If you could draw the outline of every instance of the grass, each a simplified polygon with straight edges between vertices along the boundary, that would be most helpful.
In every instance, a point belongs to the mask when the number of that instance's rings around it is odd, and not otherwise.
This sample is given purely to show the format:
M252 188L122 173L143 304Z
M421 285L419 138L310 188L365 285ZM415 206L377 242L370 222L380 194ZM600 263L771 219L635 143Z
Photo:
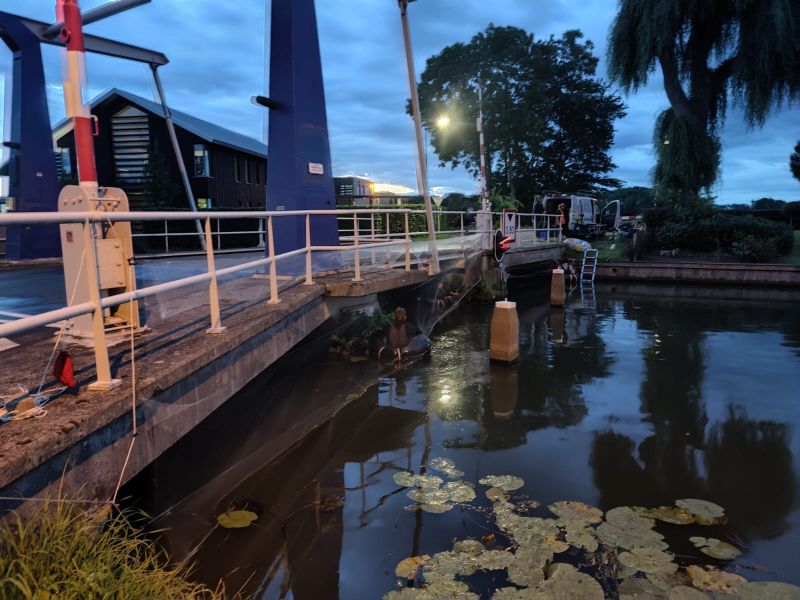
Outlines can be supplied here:
M156 545L130 526L123 514L101 516L78 509L72 503L47 501L31 516L24 520L17 516L0 525L0 598L7 600L117 600L140 598L167 599L220 600L221 595L188 580L188 569L184 566L170 567L166 556Z

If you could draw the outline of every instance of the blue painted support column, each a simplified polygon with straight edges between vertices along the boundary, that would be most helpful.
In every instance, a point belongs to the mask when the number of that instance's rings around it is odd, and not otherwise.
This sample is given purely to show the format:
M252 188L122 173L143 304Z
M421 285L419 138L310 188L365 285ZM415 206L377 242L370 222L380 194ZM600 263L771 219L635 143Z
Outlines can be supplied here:
M332 174L325 101L314 0L272 0L271 24L270 98L278 105L270 110L267 182L267 210L291 210L336 209ZM305 219L301 217L275 219L274 225L276 252L281 253L305 246ZM313 245L338 245L338 230L335 216L313 217L311 237Z
M13 53L13 74L10 136L6 141L11 150L7 168L9 179L9 196L15 199L15 211L22 212L57 211L59 187L45 87L45 82L39 39L14 15L0 11L0 37ZM42 225L38 226L14 226L7 229L6 258L14 260L57 257L61 255L58 225Z

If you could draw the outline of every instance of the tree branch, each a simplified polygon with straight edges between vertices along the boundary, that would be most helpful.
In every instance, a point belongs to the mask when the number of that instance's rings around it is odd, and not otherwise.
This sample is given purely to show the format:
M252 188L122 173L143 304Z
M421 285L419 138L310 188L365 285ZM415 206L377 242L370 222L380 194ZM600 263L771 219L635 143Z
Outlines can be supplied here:
M664 49L659 53L658 58L662 69L664 80L664 88L668 98L676 116L687 119L696 121L697 118L692 109L691 103L685 93L681 85L676 58L672 49Z

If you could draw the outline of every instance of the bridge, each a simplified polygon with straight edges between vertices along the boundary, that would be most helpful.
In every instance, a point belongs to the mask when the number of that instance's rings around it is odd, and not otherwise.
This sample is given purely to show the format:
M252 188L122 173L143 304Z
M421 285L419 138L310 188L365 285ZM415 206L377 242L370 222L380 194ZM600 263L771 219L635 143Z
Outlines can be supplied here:
M486 256L493 244L493 229L479 230L472 214L444 210L434 215L440 226L433 236L412 226L415 214L423 211L372 208L335 210L222 212L49 212L0 214L0 226L60 225L63 245L74 244L78 273L70 279L69 268L17 269L0 272L0 341L4 368L0 375L0 453L5 457L0 472L0 510L16 509L30 499L60 490L78 491L90 499L111 499L124 483L344 306L375 304L376 295L423 284L441 277L431 263L431 243L436 243L442 274L461 272L475 280L495 261ZM119 264L106 264L109 254L99 250L115 240L114 229L130 223L195 221L201 215L206 251L181 255L159 252L157 256L116 254ZM564 252L556 215L516 215L517 239L506 255L533 262ZM258 255L222 249L212 223L233 219L251 221L263 242ZM305 221L305 245L276 254L275 233L287 219ZM67 389L52 376L52 366L61 350L67 350L74 362L77 389ZM314 245L313 230L318 219L338 220L339 245ZM119 309L127 309L128 323L118 319ZM119 293L125 278L136 283ZM56 291L67 280L66 294L60 297Z

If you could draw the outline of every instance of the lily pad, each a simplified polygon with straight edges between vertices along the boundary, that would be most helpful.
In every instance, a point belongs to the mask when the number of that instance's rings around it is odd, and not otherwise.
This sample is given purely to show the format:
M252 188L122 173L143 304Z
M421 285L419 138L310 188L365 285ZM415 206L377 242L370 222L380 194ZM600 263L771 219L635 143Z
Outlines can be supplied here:
M650 509L639 507L631 507L638 516L650 519L654 519L673 524L684 525L693 523L697 520L692 513L684 508L663 506Z
M739 585L746 582L744 578L738 575L715 569L711 567L704 568L696 565L689 565L686 570L691 579L693 586L698 589L714 593L735 594Z
M408 579L410 580L415 579L420 568L429 562L432 558L428 555L421 556L414 556L406 558L398 563L395 569L395 573L397 577Z
M220 526L227 529L232 529L245 528L251 525L258 518L256 513L245 510L233 510L221 514L217 516L217 521Z
M677 586L668 590L667 595L668 600L706 600L710 598L708 594L695 588L683 585Z
M540 600L546 598L541 591L531 588L518 589L511 587L497 589L490 600Z
M434 554L432 558L425 566L423 570L423 575L427 581L437 580L441 578L447 578L451 579L458 575L463 576L468 576L473 574L477 570L476 557L463 553L458 553L447 551Z
M458 553L465 553L474 556L478 556L486 550L485 546L479 540L466 539L454 543L453 548L453 552Z
M782 582L747 582L737 586L736 596L742 600L800 600L800 587Z
M668 548L667 544L663 542L663 536L657 532L650 529L632 528L626 529L607 522L601 524L596 531L598 539L607 546L627 549L640 548L651 548L659 550L664 550Z
M440 579L433 582L423 588L418 598L428 600L451 598L459 600L480 600L477 595L469 591L469 586L464 582L453 580Z
M605 595L601 586L593 577L579 571L572 565L565 563L557 563L550 566L548 579L536 588L546 593L546 597L555 600L604 600Z
M397 471L393 476L393 481L398 485L405 487L413 487L415 475L407 471Z
M577 548L582 548L590 552L595 552L598 548L598 542L594 530L588 527L575 527L567 526L566 537L566 542Z
M418 600L420 597L420 590L406 587L398 590L394 590L387 593L382 597L382 600Z
M497 476L487 476L479 480L479 483L492 487L496 487L509 492L520 489L524 484L524 480L518 477L509 475Z
M426 512L435 514L439 514L450 511L453 507L453 505L448 503L420 503L420 509Z
M476 495L474 490L468 483L458 481L460 482L450 482L445 484L442 489L444 492L448 494L450 500L454 502L470 502L476 498Z
M721 560L731 560L741 555L741 551L733 545L715 538L695 537L688 538L690 542L703 553L713 558Z
M619 561L625 566L640 572L656 574L657 573L671 573L677 570L677 565L673 562L673 558L671 555L659 550L651 548L634 548L627 552L622 552L619 556Z
M487 490L485 494L488 499L493 502L507 502L509 498L508 493L504 490L496 487L492 487Z
M552 513L558 516L562 522L567 523L573 522L589 524L594 524L602 522L603 518L603 511L584 503L571 501L561 501L549 505L548 507Z
M677 506L686 510L696 517L697 523L704 525L712 525L721 524L726 521L724 510L722 507L709 501L698 499L682 499L675 502Z
M639 515L630 507L623 506L614 508L608 511L605 516L607 522L626 530L637 529L647 530L653 528L655 524L653 519L644 517Z
M667 600L667 592L659 588L646 579L638 577L631 577L624 579L617 587L618 600Z
M500 570L508 568L515 561L515 556L513 553L501 550L487 550L477 557L479 570Z

